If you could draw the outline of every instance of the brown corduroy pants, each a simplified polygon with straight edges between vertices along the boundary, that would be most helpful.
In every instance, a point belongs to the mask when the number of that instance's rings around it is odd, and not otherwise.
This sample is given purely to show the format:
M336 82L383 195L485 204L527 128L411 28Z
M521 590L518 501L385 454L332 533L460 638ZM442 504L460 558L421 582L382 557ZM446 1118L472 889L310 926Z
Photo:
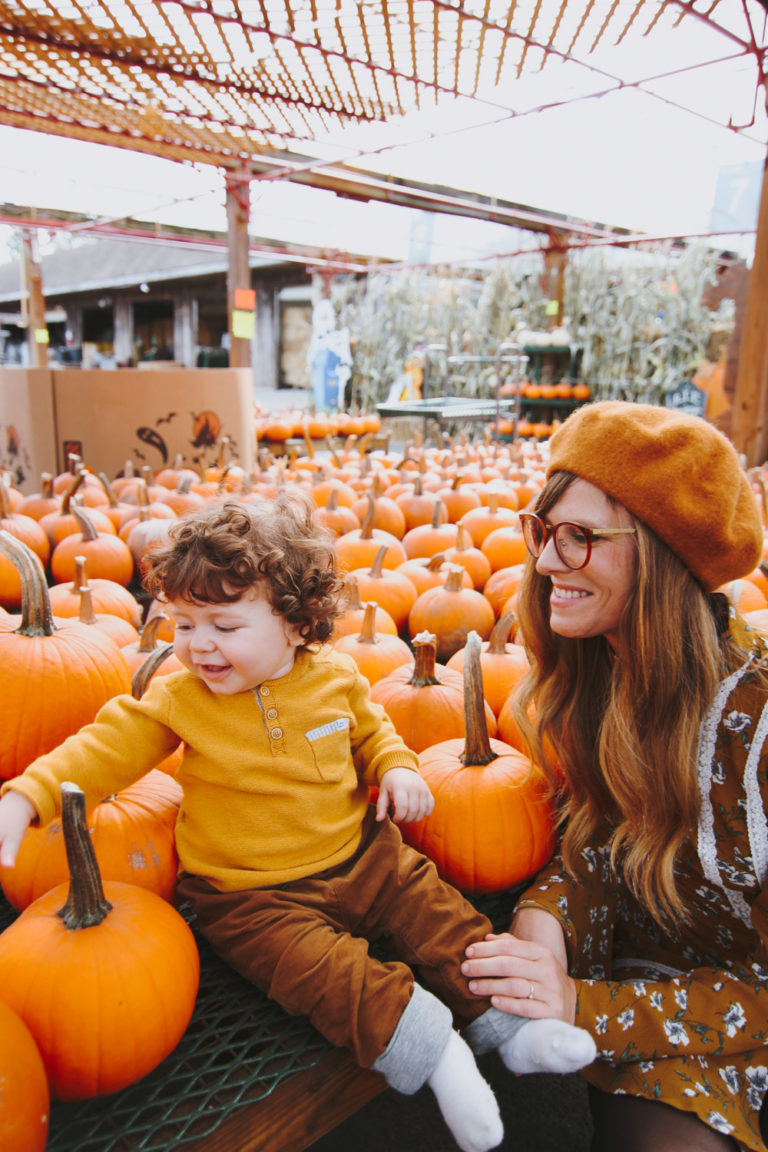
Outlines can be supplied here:
M384 1051L412 994L415 972L421 983L449 1007L459 1028L487 1012L489 1002L470 994L460 968L466 946L492 930L492 924L457 891L440 878L432 862L403 843L398 829L388 818L379 824L374 821L370 809L359 850L343 867L271 888L221 892L202 878L183 873L178 882L178 896L195 907L200 929L215 951L228 963L291 1014L306 1016L333 1045L349 1048L361 1066L369 1067ZM370 955L369 942L378 942L399 960L385 961Z

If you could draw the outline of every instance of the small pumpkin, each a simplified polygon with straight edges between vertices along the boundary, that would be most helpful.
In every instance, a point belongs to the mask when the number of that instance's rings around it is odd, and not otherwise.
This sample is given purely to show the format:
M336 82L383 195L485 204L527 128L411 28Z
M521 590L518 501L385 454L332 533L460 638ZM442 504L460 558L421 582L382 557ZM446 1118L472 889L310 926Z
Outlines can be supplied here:
M87 569L86 557L78 555L74 561L74 573L72 581L52 585L49 589L49 597L54 616L75 617L79 615L81 601L80 590L86 586L90 589L94 608L97 613L108 613L121 617L139 630L142 618L142 608L135 596L124 586L115 581L103 578L90 579Z
M371 686L371 699L382 705L399 734L411 750L417 753L434 744L436 732L446 739L465 736L464 682L462 672L436 663L436 640L433 634L426 632L415 635L411 643L414 654L413 663L400 666ZM496 735L496 721L490 705L486 704L486 721L490 735Z
M412 581L397 568L384 568L384 561L388 547L384 544L379 550L370 568L359 569L349 575L356 578L361 601L374 601L390 615L399 630L404 628L407 623L409 613L417 598L417 591Z
M62 820L70 871L69 889L61 884L32 903L0 936L0 986L5 1000L21 1016L35 1040L46 1068L53 1098L65 1101L86 1099L119 1091L148 1074L177 1046L191 1018L199 982L199 958L194 936L183 918L167 901L137 885L102 881L87 828L84 795L74 784L62 784Z
M93 577L109 579L127 587L134 575L134 562L128 545L115 533L110 522L110 531L101 531L95 526L92 513L72 505L71 511L79 528L79 533L73 533L60 540L53 549L50 562L51 574L56 582L66 582L74 577L76 558L82 555L86 557L89 570Z
M509 641L511 629L517 624L514 612L505 612L493 627L489 640L481 645L480 656L484 695L497 719L506 701L514 692L529 670L529 661L523 646ZM447 667L463 673L466 648L462 648L451 656L447 662Z
M370 601L365 604L363 620L359 633L342 636L334 641L334 647L338 650L346 653L354 659L361 673L371 685L400 665L411 662L411 653L409 647L399 636L377 632L375 625L376 604Z
M411 636L423 631L433 632L437 638L437 657L440 662L447 663L448 659L465 644L469 632L473 630L479 632L483 639L488 639L494 623L494 614L490 604L483 595L472 587L466 587L465 580L472 583L465 569L458 565L448 565L444 583L440 586L429 589L418 596L409 614L408 625Z

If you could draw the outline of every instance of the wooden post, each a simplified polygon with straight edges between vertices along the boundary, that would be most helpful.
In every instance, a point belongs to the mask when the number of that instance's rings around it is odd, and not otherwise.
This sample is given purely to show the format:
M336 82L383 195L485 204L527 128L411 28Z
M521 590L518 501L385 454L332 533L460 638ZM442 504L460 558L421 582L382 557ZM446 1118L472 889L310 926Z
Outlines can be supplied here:
M544 252L545 271L542 284L544 295L548 298L547 315L547 331L563 325L563 311L564 283L567 258L567 240L564 233L554 229L549 229L549 245Z
M248 224L249 220L249 187L250 175L246 172L234 173L228 172L225 177L228 232L228 265L227 280L229 348L229 367L250 367L252 362L251 348L253 335L236 334L237 325L233 323L236 290L250 290L251 284L248 254L249 250Z
M743 330L740 344L732 418L732 441L739 452L745 456L748 468L758 466L768 459L768 324L766 316L766 298L768 294L768 154L764 168L753 263L750 274Z
M24 228L21 232L22 248L22 311L27 317L27 345L29 356L29 366L35 368L46 368L48 364L48 355L47 328L45 318L45 303L42 285L42 272L40 264L36 230Z

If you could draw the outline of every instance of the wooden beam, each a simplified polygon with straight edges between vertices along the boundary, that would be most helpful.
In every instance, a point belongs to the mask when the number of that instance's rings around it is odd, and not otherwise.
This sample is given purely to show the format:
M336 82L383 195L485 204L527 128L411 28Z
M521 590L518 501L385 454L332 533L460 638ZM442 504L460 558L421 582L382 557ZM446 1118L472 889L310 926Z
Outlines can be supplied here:
M764 168L753 263L749 278L748 292L738 361L732 420L732 440L736 448L745 457L748 468L758 466L768 459L768 323L766 315L765 302L768 295L768 154Z
M250 367L252 363L251 346L253 337L235 333L236 325L232 323L235 310L235 293L239 290L251 290L248 231L249 213L249 174L226 173L226 202L228 229L228 267L227 278L229 349L229 367Z
M47 327L45 317L45 303L42 284L42 271L39 256L37 233L31 229L25 229L21 231L22 249L22 311L27 317L27 345L29 356L29 366L33 368L47 368L48 362Z

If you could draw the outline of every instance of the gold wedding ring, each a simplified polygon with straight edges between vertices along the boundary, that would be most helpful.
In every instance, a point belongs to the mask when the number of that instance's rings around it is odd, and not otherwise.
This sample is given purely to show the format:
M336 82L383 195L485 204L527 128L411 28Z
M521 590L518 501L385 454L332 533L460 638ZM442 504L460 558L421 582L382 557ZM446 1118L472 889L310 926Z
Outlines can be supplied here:
M534 999L534 991L535 987L533 982L529 981L530 989L529 993L527 998L530 1000Z

